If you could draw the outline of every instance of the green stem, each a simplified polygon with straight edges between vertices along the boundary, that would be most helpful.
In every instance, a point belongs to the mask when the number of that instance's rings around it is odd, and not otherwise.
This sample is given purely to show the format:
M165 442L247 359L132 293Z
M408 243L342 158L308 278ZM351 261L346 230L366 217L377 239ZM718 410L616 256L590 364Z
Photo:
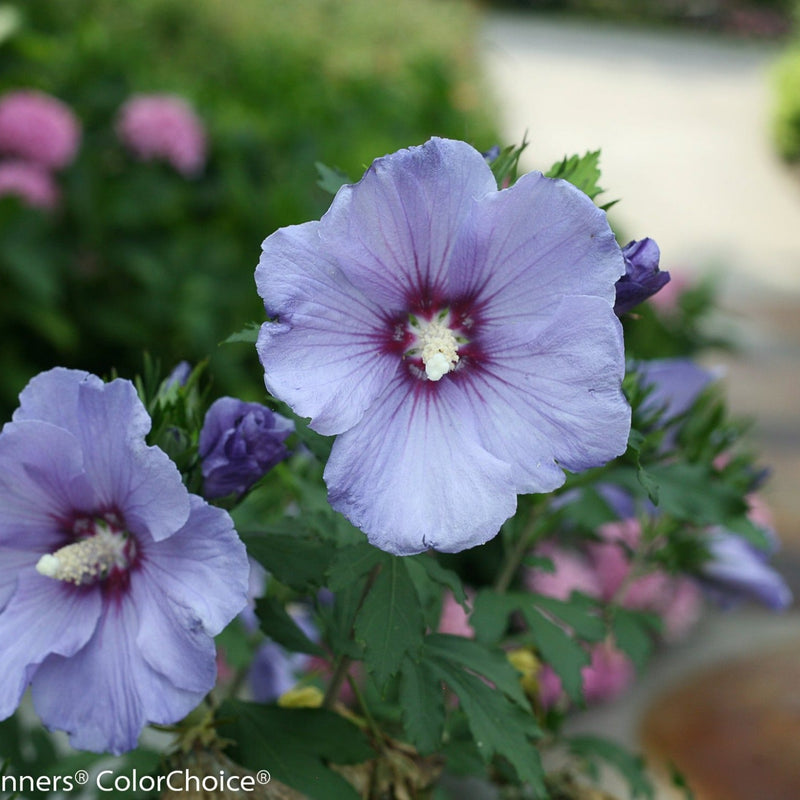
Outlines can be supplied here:
M511 550L501 571L495 583L495 591L499 594L504 594L508 589L523 559L540 534L537 524L537 517L532 513L528 522L514 546Z
M322 702L322 707L326 709L332 709L337 699L342 686L347 677L349 668L353 661L347 654L342 654L337 660L333 675ZM350 638L353 637L356 619L368 594L372 587L382 567L381 563L374 566L368 576L352 620L350 630Z
M342 686L348 674L352 659L346 655L341 655L337 661L335 669L330 683L327 689L321 706L326 709L332 709L337 699Z
M383 741L383 735L370 712L362 692L357 683L351 675L347 674L347 681L357 701L366 721L368 727L374 738L376 745Z

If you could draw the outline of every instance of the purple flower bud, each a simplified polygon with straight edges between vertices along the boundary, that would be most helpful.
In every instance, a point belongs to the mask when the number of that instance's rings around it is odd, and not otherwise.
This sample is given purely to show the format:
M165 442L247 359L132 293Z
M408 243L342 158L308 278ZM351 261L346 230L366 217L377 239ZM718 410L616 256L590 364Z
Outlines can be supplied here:
M174 386L179 387L184 387L192 372L192 365L187 361L183 360L176 365L164 381L164 388L168 389Z
M207 498L216 498L235 493L241 495L273 467L289 455L283 441L295 430L293 422L257 403L249 403L230 397L223 397L214 402L207 412L199 439L199 451L204 479L204 493Z
M626 273L616 283L616 299L614 310L618 316L629 311L659 291L670 279L669 272L659 270L660 251L656 242L648 238L630 242L622 248L625 263Z
M495 144L488 150L482 153L483 156L487 163L490 164L494 162L501 154L501 149L499 145Z

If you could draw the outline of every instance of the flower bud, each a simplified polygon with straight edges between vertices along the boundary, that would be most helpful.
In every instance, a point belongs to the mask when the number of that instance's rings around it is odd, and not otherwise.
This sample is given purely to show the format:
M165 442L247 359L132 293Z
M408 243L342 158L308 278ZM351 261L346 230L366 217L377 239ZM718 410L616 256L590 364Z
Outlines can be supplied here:
M204 495L208 498L217 498L233 494L242 495L259 479L289 454L284 442L294 429L293 422L257 403L249 403L230 397L223 397L214 402L207 412L199 440L199 452L204 480Z

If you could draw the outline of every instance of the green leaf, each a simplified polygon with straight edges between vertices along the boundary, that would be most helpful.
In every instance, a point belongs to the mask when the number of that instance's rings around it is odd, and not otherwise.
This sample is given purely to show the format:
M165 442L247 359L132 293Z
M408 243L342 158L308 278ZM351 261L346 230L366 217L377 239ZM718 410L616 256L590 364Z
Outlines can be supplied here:
M616 520L618 516L610 507L607 501L591 486L587 486L571 494L569 502L559 511L569 522L583 529L593 531L608 522ZM538 569L544 569L532 562L530 565ZM552 566L545 571L554 572L556 568Z
M228 700L221 707L219 713L221 736L236 743L230 752L233 760L251 770L268 769L273 778L317 800L358 800L359 795L345 779L328 768L327 763L344 764L360 763L376 755L360 729L344 717L323 709L288 709L233 700Z
M403 558L390 556L375 580L356 619L355 626L355 638L364 645L364 661L379 688L383 688L390 677L396 673L406 653L415 657L422 644L425 628L424 614L418 595Z
M346 184L352 183L352 180L342 171L336 168L331 168L320 162L316 162L315 166L319 175L317 185L325 191L334 196L341 187Z
M488 589L479 591L475 598L473 611L470 617L470 623L475 631L477 640L486 643L494 643L500 641L507 629L509 615L519 608L521 602L520 595L512 593L499 594L492 590Z
M332 592L337 592L349 586L362 577L368 574L377 564L387 564L392 557L365 541L357 544L342 548L336 554L329 568L327 586Z
M274 527L266 532L243 537L248 553L279 581L299 592L313 591L325 585L325 576L334 555L333 545L319 538L303 535L300 521L297 521L298 531L294 533L284 531L294 526L294 522Z
M323 649L309 639L276 598L267 596L258 599L255 606L256 614L260 621L261 630L276 642L292 652L300 652L324 657L325 653Z
M659 488L659 510L696 525L707 525L720 524L746 511L746 505L740 492L717 479L709 467L701 464L691 464L683 462L652 465L648 471Z
M740 536L756 548L768 552L773 545L765 530L751 521L747 516L741 516L734 519L725 520L724 526L727 530Z
M696 797L691 787L688 783L683 773L672 764L670 766L670 773L672 785L683 792L685 800L696 800Z
M426 661L417 661L409 656L404 658L400 676L399 699L402 710L406 735L419 752L424 755L435 752L441 747L445 716L444 698L440 682Z
M333 442L333 437L329 437L323 436L310 428L308 419L298 416L285 404L281 404L278 409L280 413L289 418L295 423L295 434L298 440L309 449L312 454L321 462L326 462L330 454Z
M588 642L595 642L603 640L607 633L606 625L597 612L596 601L589 597L573 591L569 600L565 601L542 595L536 594L531 595L531 599L534 605L544 610L567 625L577 637Z
M561 679L564 690L573 701L581 703L583 698L581 669L591 661L588 653L568 634L559 626L546 617L531 604L521 610L529 626L534 643L545 661L551 666Z
M254 647L251 643L251 638L239 619L234 619L222 632L215 637L216 646L224 651L226 662L236 670L247 668L252 660Z
M321 623L321 630L325 631L326 641L335 656L346 655L353 659L359 660L363 659L363 645L353 640L353 622L363 597L364 586L366 581L364 577L337 591L332 605L324 604L318 604L318 613Z
M586 194L592 199L604 191L597 183L601 174L599 167L600 150L586 153L582 156L574 155L557 163L546 173L547 177L564 179L571 183Z
M459 636L443 634L432 634L425 638L425 652L428 657L448 660L484 677L512 699L522 708L528 710L530 705L522 689L519 671L512 666L504 652L498 649L492 649L481 643Z
M604 622L597 614L592 600L575 592L568 601L562 601L536 595L517 593L509 593L502 595L486 590L478 593L471 619L478 640L491 643L499 640L506 630L508 616L515 611L521 611L528 624L532 640L543 658L557 672L568 695L577 702L582 701L582 679L581 670L591 659L576 637L589 642L600 641L607 632ZM574 630L574 636L564 630L564 625ZM551 616L559 622L554 622Z
M616 607L613 609L612 628L616 645L630 657L638 670L644 669L654 645L654 635L661 629L661 620L656 614Z
M571 737L567 740L567 744L573 754L592 762L598 759L604 761L616 769L625 779L629 784L632 800L641 797L651 800L655 797L654 788L646 774L643 760L639 757L632 754L622 747L607 739L587 734Z
M257 342L261 324L256 322L250 322L241 330L230 335L219 344L243 343L254 344Z
M527 554L523 559L521 563L523 566L539 570L546 573L551 574L555 573L556 569L552 559L550 557L531 554Z
M463 606L467 600L461 580L455 572L442 566L434 556L430 554L422 554L405 559L413 564L419 564L424 570L430 580L449 590L453 595L456 602Z
M457 663L445 658L425 654L432 670L458 697L478 749L487 764L496 755L502 756L512 764L520 779L529 783L538 796L545 797L544 774L537 749L530 739L539 736L540 732L532 715L510 702L503 693L488 685L479 677L465 670Z
M472 776L488 780L488 766L476 744L475 740L469 728L469 723L462 711L452 715L447 723L445 742L440 751L446 762L448 774L459 776Z
M512 184L516 181L518 172L519 160L523 152L527 147L528 142L524 139L520 145L513 145L503 148L497 156L491 161L490 166L498 185L498 188L504 188L507 184Z

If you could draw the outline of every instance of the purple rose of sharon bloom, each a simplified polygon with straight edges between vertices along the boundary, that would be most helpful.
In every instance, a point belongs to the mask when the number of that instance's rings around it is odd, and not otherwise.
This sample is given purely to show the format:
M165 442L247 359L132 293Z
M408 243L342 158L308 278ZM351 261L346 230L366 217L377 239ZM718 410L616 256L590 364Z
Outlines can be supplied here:
M219 498L233 493L242 494L273 467L289 455L283 441L294 431L294 423L260 404L246 402L230 397L224 397L215 401L208 410L199 439L199 451L204 479L204 495L209 498Z
M711 558L700 567L701 583L709 594L723 607L731 607L745 598L756 599L772 610L782 610L791 605L793 598L791 590L779 573L767 564L767 560L778 545L777 537L769 531L773 543L772 552L757 549L742 538L721 528L714 528L708 535L708 547Z
M29 683L36 711L47 726L68 731L75 748L119 753L133 748L145 723L173 723L191 711L214 685L216 673L213 637L245 606L249 563L228 514L186 491L176 468L163 451L144 443L151 422L130 381L116 380L106 384L92 374L56 368L33 379L20 395L20 406L0 436L0 720L13 713Z
M376 160L358 184L342 186L322 220L280 229L265 240L255 279L271 321L263 324L257 345L268 390L311 421L313 430L337 437L324 473L332 506L365 531L373 544L395 554L411 554L432 548L452 553L486 542L515 510L517 492L549 492L565 482L564 469L578 471L604 463L625 451L631 412L619 388L625 367L621 327L613 311L616 284L625 264L603 212L573 185L532 172L501 192L482 155L466 143L434 138L427 143Z
M616 300L614 310L619 315L626 313L657 292L670 281L669 271L659 271L660 249L654 240L646 238L641 240L630 242L621 249L625 260L626 273L618 281L616 287Z
M665 424L684 414L691 409L703 390L721 376L698 365L690 359L682 358L666 358L636 362L636 368L640 375L644 386L650 389L642 405L642 410L649 411L662 410L661 422Z

